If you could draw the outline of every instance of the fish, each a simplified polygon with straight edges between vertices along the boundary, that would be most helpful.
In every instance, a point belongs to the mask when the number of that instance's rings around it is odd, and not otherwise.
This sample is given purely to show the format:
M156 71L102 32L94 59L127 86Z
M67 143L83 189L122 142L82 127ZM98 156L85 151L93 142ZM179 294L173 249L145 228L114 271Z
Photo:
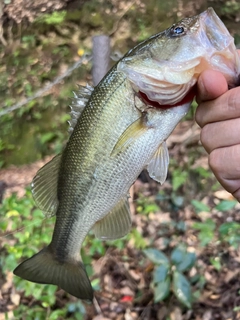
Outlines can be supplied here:
M162 184L166 179L169 161L166 140L180 120L186 115L196 92L196 85L199 75L206 69L219 70L226 78L231 89L239 83L240 60L233 39L224 25L211 7L202 13L193 17L183 19L169 28L150 37L133 48L112 68L95 88L88 85L80 88L75 95L71 106L70 137L63 151L38 171L32 182L32 193L36 204L46 216L57 215L51 243L39 252L16 267L14 274L22 278L36 283L57 285L68 293L80 299L93 301L94 293L80 254L83 241L91 229L98 239L116 239L125 236L131 229L131 217L128 200L129 196L129 189L144 168L148 170L150 177Z

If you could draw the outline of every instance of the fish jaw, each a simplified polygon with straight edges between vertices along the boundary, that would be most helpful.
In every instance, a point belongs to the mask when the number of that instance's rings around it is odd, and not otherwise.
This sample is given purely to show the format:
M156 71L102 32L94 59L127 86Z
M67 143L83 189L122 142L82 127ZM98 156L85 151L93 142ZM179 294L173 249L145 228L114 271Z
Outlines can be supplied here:
M240 64L240 59L234 43L234 39L229 33L223 22L220 19L212 8L208 8L208 9L199 15L200 27L201 32L198 39L201 39L201 44L212 51L210 55L205 58L210 67L211 68L220 72L224 75L230 87L234 87L239 84Z

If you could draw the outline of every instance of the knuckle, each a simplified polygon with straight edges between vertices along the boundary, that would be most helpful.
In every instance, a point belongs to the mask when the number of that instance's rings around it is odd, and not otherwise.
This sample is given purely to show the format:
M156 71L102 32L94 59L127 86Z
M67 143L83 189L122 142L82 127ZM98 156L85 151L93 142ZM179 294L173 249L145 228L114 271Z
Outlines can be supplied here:
M209 158L209 166L211 169L215 174L221 172L222 170L222 158L219 149L215 149L210 153Z
M240 112L239 95L239 88L235 88L235 89L230 90L228 95L227 97L227 101L226 105L227 105L230 112L235 114L237 110L239 114Z
M205 149L208 151L210 146L209 145L209 124L206 124L202 129L200 135L200 139Z
M202 117L200 105L199 105L196 111L195 115L195 119L197 123L201 128L202 126Z

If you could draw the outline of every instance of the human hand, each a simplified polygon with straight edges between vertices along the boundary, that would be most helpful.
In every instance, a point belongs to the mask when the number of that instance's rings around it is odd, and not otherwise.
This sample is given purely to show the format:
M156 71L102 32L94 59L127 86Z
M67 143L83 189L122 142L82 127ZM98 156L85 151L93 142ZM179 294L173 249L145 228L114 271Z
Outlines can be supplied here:
M201 134L201 141L204 147L209 154L209 165L218 180L227 191L231 193L240 202L240 87L229 90L227 83L223 75L217 71L207 70L200 75L198 82L198 88L197 101L199 105L196 114L196 120L202 129Z

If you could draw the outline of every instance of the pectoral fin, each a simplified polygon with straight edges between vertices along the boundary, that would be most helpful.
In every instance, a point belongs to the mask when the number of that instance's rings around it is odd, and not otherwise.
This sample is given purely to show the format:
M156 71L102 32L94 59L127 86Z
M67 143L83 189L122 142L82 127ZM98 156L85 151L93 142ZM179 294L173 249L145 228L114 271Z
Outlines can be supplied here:
M131 215L127 198L123 198L125 199L120 200L113 210L108 213L103 219L95 223L93 230L97 238L105 240L111 240L120 238L125 236L129 231L131 227L132 222L131 221Z
M38 208L42 210L45 216L53 216L56 212L58 206L57 189L59 169L60 165L61 155L57 155L49 162L45 165L38 171L31 184L33 197Z
M159 147L155 153L154 156L149 163L147 169L149 173L150 177L159 182L162 184L165 182L167 176L169 161L169 156L167 146L165 140Z
M111 156L114 156L119 153L123 152L141 136L146 132L148 128L145 123L144 121L144 117L141 117L135 121L128 127L127 128L120 137L115 146L111 154Z

